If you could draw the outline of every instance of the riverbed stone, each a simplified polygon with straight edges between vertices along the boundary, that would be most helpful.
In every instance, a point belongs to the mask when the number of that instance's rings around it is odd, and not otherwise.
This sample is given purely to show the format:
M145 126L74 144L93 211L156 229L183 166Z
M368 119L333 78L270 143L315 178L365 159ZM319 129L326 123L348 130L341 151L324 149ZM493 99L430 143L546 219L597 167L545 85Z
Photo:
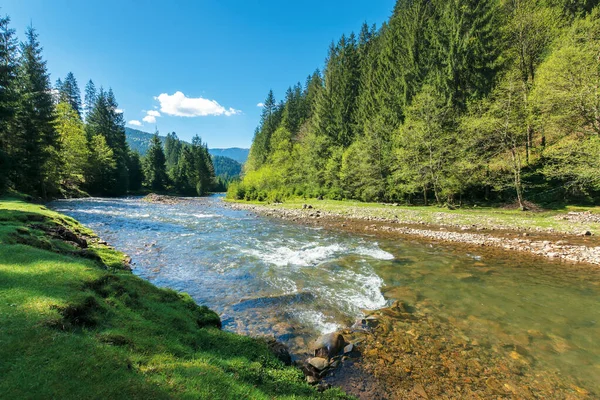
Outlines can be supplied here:
M309 358L307 361L308 364L320 371L322 371L328 367L330 365L328 360L324 358L320 357L312 357L314 358Z
M323 335L313 342L312 348L316 357L330 358L338 354L344 347L346 343L343 336L339 332L336 332Z

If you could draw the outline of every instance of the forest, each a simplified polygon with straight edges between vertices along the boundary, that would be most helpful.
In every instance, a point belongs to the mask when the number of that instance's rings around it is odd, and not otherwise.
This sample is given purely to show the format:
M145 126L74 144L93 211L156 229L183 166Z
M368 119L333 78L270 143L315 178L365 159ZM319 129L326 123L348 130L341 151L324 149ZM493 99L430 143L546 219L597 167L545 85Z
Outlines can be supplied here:
M212 162L206 145L197 135L190 144L184 144L174 135L163 147L157 132L147 155L143 157L130 149L126 141L124 119L112 89L97 88L91 79L86 85L83 99L75 76L70 73L52 85L37 33L32 27L27 29L24 41L19 43L14 30L10 28L10 17L0 17L0 194L10 190L28 194L44 199L88 195L115 196L149 190L187 195L202 195L215 190L224 190L223 183L216 179Z
M508 204L525 209L530 202L543 204L592 203L600 201L600 11L596 0L398 0L389 20L380 27L364 24L358 34L349 33L330 45L323 72L317 70L305 80L287 89L284 101L277 102L272 91L267 96L245 169L243 181L230 186L228 196L235 199L280 201L294 196L456 206L463 203Z

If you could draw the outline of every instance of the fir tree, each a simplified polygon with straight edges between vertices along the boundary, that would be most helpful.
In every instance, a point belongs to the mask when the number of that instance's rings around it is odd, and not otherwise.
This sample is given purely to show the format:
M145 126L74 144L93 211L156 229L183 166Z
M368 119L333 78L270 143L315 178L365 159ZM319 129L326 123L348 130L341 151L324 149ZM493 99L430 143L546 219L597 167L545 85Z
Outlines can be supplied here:
M157 131L151 140L151 144L144 161L144 173L147 186L154 191L165 191L168 181L166 169L166 160L161 141Z
M0 193L2 193L8 183L8 179L12 169L12 154L16 151L14 138L8 130L14 120L17 101L16 83L17 71L17 41L14 35L14 30L9 28L10 17L0 17Z
M57 182L52 181L54 167L52 163L58 144L58 135L54 127L54 103L51 93L51 86L45 62L42 57L42 49L38 40L38 36L34 29L30 27L26 32L26 41L21 44L21 55L18 72L18 102L15 122L11 133L15 139L15 155L19 162L19 168L14 170L15 174L14 182L19 190L29 193L36 193L43 197L51 196L57 188Z
M97 93L96 88L91 78L86 85L85 90L84 104L83 107L85 113L86 119L87 119L96 103L97 97Z

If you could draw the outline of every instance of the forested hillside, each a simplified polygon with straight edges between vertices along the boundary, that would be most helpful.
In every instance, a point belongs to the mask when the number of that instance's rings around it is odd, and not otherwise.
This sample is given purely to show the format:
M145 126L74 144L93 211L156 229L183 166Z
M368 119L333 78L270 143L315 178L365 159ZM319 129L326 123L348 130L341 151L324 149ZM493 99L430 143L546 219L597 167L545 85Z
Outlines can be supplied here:
M225 184L230 180L239 178L242 168L241 163L229 157L225 156L215 155L216 154L230 154L239 157L243 156L244 150L247 154L247 149L231 148L226 149L207 149L211 156L215 175L221 183ZM125 131L127 143L132 150L138 152L141 156L145 156L153 143L154 135L146 132L126 127ZM181 142L181 146L188 146L191 144L177 138L174 132L166 136L157 136L163 146L166 144L167 138L170 135L172 139L175 139Z
M249 153L249 149L243 148L233 147L231 148L219 148L209 149L210 153L214 156L228 157L236 161L241 164L243 164L247 161Z
M127 127L125 127L126 140L131 150L138 152L142 156L146 155L147 152L151 145L154 134ZM159 135L159 138L164 145L165 137Z
M176 167L170 166L176 175L167 175L165 157L161 146L151 148L147 157L142 158L127 145L124 119L112 89L97 88L91 80L87 83L83 102L76 78L69 72L64 80L58 79L54 87L50 84L50 77L37 34L33 28L28 28L24 42L19 43L7 17L0 17L0 195L10 189L44 198L86 195L122 195L145 188L155 190L171 190L191 195L222 189L216 180L206 145L196 138L190 146Z
M227 180L239 178L241 174L242 170L242 164L228 157L218 156L213 155L212 157L215 173L216 176Z
M600 11L595 0L398 0L389 21L380 27L364 25L358 34L349 33L330 45L323 73L317 70L304 83L288 88L284 101L277 102L272 91L268 94L246 166L242 184L230 186L230 198L279 200L289 196L306 196L414 203L456 204L462 202L514 202L524 208L525 202L600 202Z

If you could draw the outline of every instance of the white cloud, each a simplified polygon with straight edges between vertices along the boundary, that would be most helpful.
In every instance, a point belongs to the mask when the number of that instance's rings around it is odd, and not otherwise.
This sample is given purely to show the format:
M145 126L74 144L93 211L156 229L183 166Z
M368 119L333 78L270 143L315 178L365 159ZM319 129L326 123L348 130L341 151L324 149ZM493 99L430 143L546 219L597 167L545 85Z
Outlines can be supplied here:
M156 123L156 117L151 115L146 115L143 119L143 121L148 123L152 124Z
M186 117L211 116L218 116L222 115L229 116L241 113L241 111L231 108L227 109L214 100L205 99L201 97L195 98L186 97L182 92L178 91L171 95L164 93L154 98L160 102L160 111L168 115Z
M115 111L117 114L121 114L125 111L122 109L117 109L119 108L115 109Z
M150 116L156 117L160 117L162 115L157 111L153 110L149 110L148 112L147 110L147 115Z
M129 125L138 126L142 126L142 123L140 121L136 120L132 120L128 122Z
M260 108L264 107L264 103L261 102L257 104L257 107L261 107Z

